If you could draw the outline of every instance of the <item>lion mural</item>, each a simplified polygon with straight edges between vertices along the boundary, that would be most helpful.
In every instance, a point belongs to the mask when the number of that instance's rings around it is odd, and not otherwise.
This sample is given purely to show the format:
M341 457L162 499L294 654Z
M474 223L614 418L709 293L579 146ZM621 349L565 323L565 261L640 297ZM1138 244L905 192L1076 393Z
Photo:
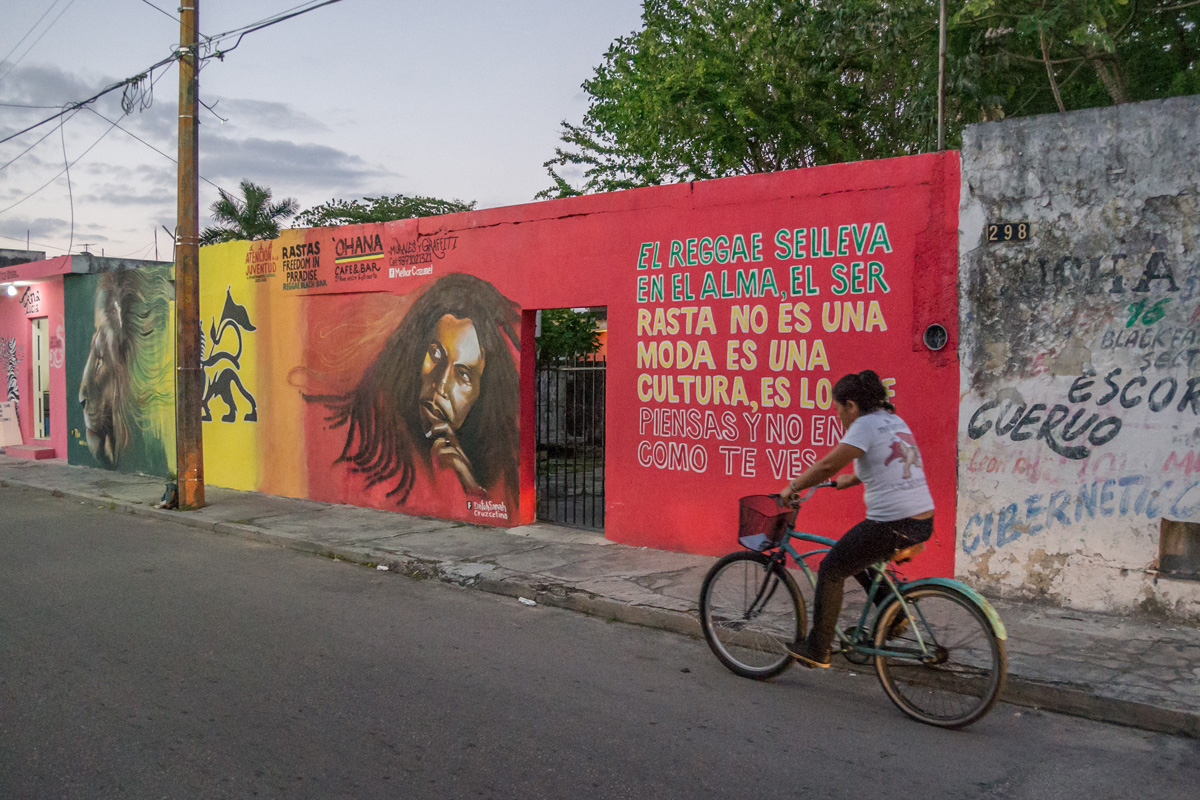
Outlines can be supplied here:
M144 459L174 463L173 421L173 363L171 305L174 290L164 270L141 270L122 268L99 275L95 292L94 311L95 329L82 375L78 398L81 406L88 450L101 466L116 470L127 452L136 447ZM148 454L143 451L161 448L161 453Z

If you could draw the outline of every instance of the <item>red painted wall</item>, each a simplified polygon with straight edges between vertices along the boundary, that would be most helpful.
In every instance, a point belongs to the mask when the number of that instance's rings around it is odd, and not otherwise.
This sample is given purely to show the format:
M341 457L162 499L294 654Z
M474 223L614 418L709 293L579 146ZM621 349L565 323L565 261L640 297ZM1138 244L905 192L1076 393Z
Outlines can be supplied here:
M490 283L521 308L519 514L509 521L529 521L533 515L532 312L542 308L607 306L606 536L630 544L716 555L734 549L738 496L774 490L838 441L829 389L841 375L871 367L894 384L896 406L916 434L938 510L933 545L912 572L951 574L953 569L958 391L956 278L959 163L956 152L645 189L376 225L288 232L276 243L254 243L254 257L231 245L206 249L206 321L220 317L229 291L256 327L245 327L247 353L237 373L262 404L258 421L206 422L206 452L247 467L228 486L249 482L265 491L327 493L331 498L362 497L361 477L330 471L345 442L344 429L328 430L327 414L300 399L292 373L322 348L321 338L342 321L374 332L355 355L365 366L378 352L390 330L375 313L390 303L397 312L450 273L468 273ZM862 518L861 490L817 496L801 520L817 532L837 534ZM0 297L0 335L16 335L22 347L22 424L28 426L30 344L26 312ZM61 278L38 277L53 336L62 322ZM413 491L425 513L453 516L463 498L433 496L426 487ZM950 339L941 351L929 351L920 335L934 321L946 327ZM71 393L60 370L52 370L56 423ZM308 437L302 459L295 450L297 422ZM63 425L54 425L55 447L65 449ZM371 504L396 508L394 501L368 497ZM52 275L70 267L42 262ZM216 486L222 467L209 471ZM772 365L772 347L784 360Z
M838 430L829 390L841 375L870 367L894 385L896 406L916 434L938 510L933 544L913 572L953 573L958 382L956 269L959 162L955 152L652 188L377 225L308 231L304 240L321 243L320 262L311 286L283 277L287 294L314 295L379 291L406 296L447 273L466 272L488 281L527 312L523 341L529 342L531 311L541 308L607 306L606 535L619 542L714 555L734 548L738 496L773 490L837 442ZM862 518L861 489L817 497L801 519L819 532L837 534ZM521 520L532 515L531 423L523 396ZM922 332L935 321L946 328L950 340L936 353L922 344ZM530 346L521 352L525 391L531 393ZM351 249L356 235L365 236L363 248ZM772 365L772 350L786 357Z

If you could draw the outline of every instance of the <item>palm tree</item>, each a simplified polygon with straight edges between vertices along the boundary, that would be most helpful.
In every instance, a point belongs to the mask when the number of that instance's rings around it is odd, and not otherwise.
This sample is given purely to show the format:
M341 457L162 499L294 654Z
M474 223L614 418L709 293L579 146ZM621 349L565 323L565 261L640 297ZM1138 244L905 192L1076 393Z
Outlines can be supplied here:
M213 203L210 209L216 225L205 228L200 237L200 245L239 240L261 240L277 238L280 231L280 224L295 215L298 210L298 202L293 198L287 198L278 203L271 203L272 193L270 189L255 184L247 179L239 183L243 198L239 199L220 189L220 199Z

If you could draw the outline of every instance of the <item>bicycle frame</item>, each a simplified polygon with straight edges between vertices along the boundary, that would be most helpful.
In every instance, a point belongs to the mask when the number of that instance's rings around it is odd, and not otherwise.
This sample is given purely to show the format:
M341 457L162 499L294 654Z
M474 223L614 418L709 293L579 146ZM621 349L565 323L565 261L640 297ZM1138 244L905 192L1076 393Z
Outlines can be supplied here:
M835 629L835 635L844 651L852 651L862 655L907 658L924 658L933 656L922 634L923 625L917 625L913 615L913 608L904 600L901 590L909 584L894 579L887 568L887 562L879 562L868 567L873 579L857 623L857 629L860 633L856 640L849 637L839 624ZM861 639L872 630L883 605L873 603L873 599L884 585L887 591L897 598L920 647L919 651L882 650L874 647L872 642ZM773 559L785 562L788 555L798 565L814 589L817 582L817 574L806 562L807 558L828 553L836 541L820 535L801 532L790 526L785 531ZM800 552L792 543L793 538L822 546ZM916 614L921 616L921 610L917 607ZM871 627L866 626L870 619Z

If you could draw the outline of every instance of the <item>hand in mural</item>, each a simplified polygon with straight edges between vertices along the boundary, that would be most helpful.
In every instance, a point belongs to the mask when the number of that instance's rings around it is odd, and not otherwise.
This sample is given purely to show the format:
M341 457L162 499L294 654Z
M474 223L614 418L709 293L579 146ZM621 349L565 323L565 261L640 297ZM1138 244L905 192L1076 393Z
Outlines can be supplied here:
M427 436L431 440L430 453L432 462L439 467L453 470L464 490L471 494L482 494L483 490L474 477L471 463L448 422L444 422L432 427Z

